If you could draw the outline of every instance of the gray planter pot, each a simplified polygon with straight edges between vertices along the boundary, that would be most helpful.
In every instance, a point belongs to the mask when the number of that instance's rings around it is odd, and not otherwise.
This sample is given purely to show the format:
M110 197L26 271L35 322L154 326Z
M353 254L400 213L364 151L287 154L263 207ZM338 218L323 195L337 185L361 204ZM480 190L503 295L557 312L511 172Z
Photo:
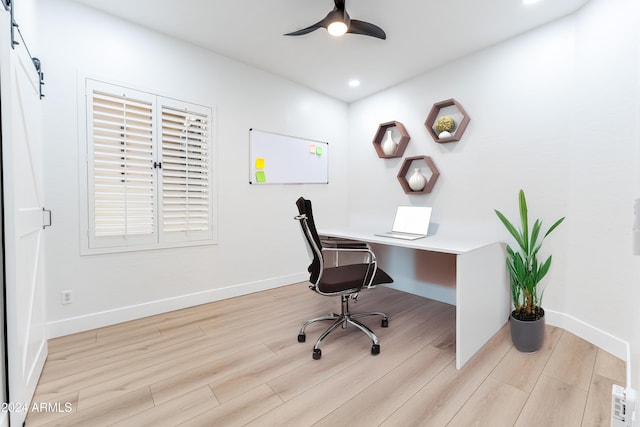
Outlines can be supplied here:
M513 311L510 318L510 328L512 341L514 345L520 352L531 353L538 351L542 346L544 341L545 323L544 313L542 318L534 321L522 321L513 317Z

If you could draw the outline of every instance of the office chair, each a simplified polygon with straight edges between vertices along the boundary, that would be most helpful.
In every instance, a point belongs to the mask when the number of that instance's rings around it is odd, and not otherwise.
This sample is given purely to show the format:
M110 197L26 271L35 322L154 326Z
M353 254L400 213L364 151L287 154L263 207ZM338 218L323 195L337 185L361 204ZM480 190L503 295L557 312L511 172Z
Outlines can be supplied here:
M311 319L305 322L299 331L298 342L306 342L305 330L310 324L320 321L333 321L329 328L324 331L317 340L312 353L313 359L321 359L321 346L324 339L333 331L341 325L344 329L349 325L355 326L367 335L372 341L371 354L375 355L380 353L380 347L378 339L372 330L356 319L367 316L382 316L381 327L388 327L388 316L380 312L353 313L349 312L349 299L357 300L358 294L363 288L371 288L384 283L392 283L393 279L382 270L378 268L375 255L367 243L352 241L334 241L323 248L323 242L318 235L313 218L311 202L301 196L296 202L299 214L294 218L299 221L313 258L308 268L310 275L310 289L322 295L341 297L341 312ZM364 255L364 262L325 268L323 255L326 251L360 253Z

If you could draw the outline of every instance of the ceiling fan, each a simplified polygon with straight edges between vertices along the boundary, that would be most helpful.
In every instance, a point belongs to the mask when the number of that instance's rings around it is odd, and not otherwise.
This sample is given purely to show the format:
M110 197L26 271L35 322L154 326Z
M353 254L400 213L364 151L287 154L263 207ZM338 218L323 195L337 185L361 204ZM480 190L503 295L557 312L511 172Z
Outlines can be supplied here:
M308 27L292 32L283 34L287 36L297 36L306 34L321 28L325 28L331 35L338 36L348 33L357 34L375 37L381 39L386 39L386 34L381 28L374 24L358 20L351 19L345 8L345 0L334 0L335 6L322 20Z

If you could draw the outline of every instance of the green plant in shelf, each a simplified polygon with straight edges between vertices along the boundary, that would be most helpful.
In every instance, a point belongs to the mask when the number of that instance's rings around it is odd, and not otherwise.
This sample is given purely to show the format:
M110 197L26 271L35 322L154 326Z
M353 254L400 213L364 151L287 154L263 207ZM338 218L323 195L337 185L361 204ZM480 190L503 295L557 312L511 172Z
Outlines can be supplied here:
M516 241L518 246L516 250L507 244L507 265L510 279L512 299L515 309L512 314L516 319L526 321L539 319L545 313L541 308L542 292L538 293L538 285L548 272L552 261L551 254L542 264L538 258L538 254L545 238L563 222L565 217L559 219L541 236L542 221L537 218L530 230L529 228L528 210L524 191L520 189L519 198L520 228L516 228L500 211L495 210L495 212L507 230Z

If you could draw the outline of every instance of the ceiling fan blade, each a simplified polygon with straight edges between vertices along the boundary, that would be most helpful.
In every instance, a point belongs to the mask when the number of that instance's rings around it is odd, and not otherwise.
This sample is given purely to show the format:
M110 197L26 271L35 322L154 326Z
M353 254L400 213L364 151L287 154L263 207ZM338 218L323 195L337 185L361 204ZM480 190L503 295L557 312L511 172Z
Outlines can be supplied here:
M292 32L284 34L286 36L297 36L307 34L316 30L324 27L324 18L323 20L316 23L308 27Z
M349 26L348 33L370 36L385 40L386 38L386 34L383 29L374 24L358 20L352 19Z

